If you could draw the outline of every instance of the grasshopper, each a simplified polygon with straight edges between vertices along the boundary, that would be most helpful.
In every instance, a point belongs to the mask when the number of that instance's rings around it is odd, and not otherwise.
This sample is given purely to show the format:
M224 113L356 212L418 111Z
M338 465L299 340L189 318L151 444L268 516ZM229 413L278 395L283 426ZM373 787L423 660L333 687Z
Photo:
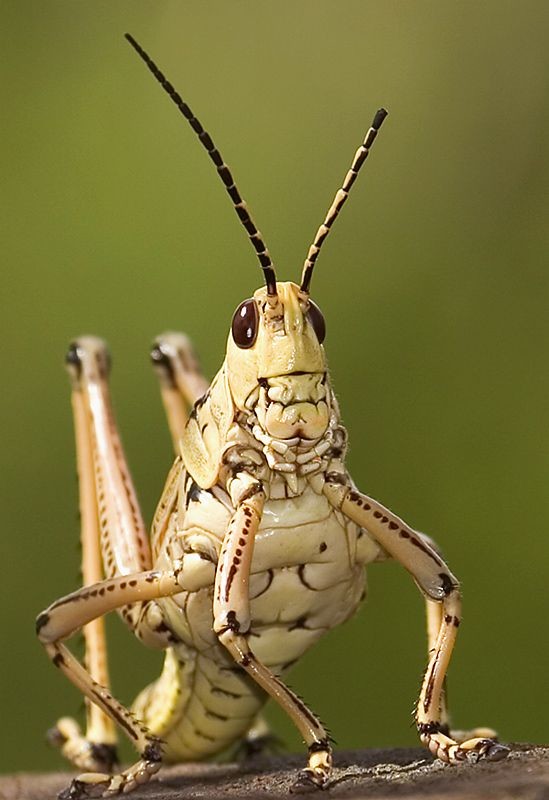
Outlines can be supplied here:
M365 564L393 557L408 571L427 600L429 658L415 712L420 739L436 757L453 765L468 758L502 759L508 752L484 729L453 735L449 729L444 680L460 621L460 587L433 542L355 486L345 466L347 436L329 378L323 343L326 331L323 315L309 294L316 259L388 112L379 109L309 250L299 284L277 281L271 257L222 156L192 111L139 44L129 35L125 36L196 133L211 158L257 254L266 284L238 306L234 315L224 363L209 387L185 335L170 332L156 339L152 351L176 456L147 536L115 422L108 389L109 355L102 340L82 336L69 347L66 364L71 375L82 527L83 588L56 601L37 617L37 633L52 661L87 698L87 728L84 735L74 719L60 718L51 735L74 765L84 770L59 797L72 799L129 792L157 772L162 762L198 759L218 754L241 740L256 742L267 730L259 712L271 696L290 717L308 747L308 762L296 780L296 789L326 786L332 770L331 740L320 720L283 681L284 672L320 637L355 613L365 592ZM138 695L130 712L110 694L103 615L114 609L143 644L167 651L161 676ZM140 754L138 762L116 772L116 725L125 732ZM83 666L62 642L83 627L87 655Z

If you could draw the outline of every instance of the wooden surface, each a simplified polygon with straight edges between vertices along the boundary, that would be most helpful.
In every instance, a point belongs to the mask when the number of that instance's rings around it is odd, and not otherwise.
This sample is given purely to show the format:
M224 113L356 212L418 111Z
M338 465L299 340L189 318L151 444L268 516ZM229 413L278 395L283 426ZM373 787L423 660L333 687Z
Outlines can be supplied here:
M494 763L463 764L457 767L449 767L431 760L423 749L408 749L350 751L336 753L334 775L327 790L313 792L319 799L340 798L372 800L400 797L416 800L427 798L453 800L549 800L549 746L515 745L506 761ZM263 758L244 764L188 764L164 769L150 784L128 795L133 800L197 800L204 799L284 800L301 797L289 792L303 758L293 755ZM0 800L54 800L58 791L67 785L71 777L69 773L25 774L0 777Z

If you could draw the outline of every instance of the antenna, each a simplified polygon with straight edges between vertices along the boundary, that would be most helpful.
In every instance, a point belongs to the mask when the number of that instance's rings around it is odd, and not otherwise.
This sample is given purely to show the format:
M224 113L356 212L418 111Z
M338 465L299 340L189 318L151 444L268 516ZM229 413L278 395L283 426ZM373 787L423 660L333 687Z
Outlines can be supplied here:
M322 245L347 198L351 188L357 177L359 171L367 156L381 126L388 113L385 109L381 108L377 112L362 144L357 151L350 168L341 187L337 192L324 220L317 232L314 240L308 252L303 268L300 291L308 295L315 263Z
M254 248L264 274L268 296L277 297L275 270L270 255L261 235L253 221L247 207L235 183L231 172L209 134L205 130L190 108L147 53L131 35L126 32L125 37L141 58L181 113L189 123L214 164L218 173L233 204L235 210L247 233Z

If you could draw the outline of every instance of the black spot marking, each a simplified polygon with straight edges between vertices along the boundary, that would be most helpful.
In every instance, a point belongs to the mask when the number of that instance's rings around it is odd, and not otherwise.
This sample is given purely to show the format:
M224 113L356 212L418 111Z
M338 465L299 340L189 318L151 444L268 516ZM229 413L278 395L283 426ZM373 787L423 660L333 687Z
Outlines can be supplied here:
M176 384L173 366L169 357L162 349L159 343L155 342L150 352L150 357L152 362L155 367L161 367L164 371L164 377L167 378L171 388L175 388Z
M319 547L319 552L325 552L327 548L327 546L326 542L322 542Z
M42 628L47 625L50 619L49 615L44 612L37 617L36 622L36 632L38 636Z
M188 506L190 502L196 502L200 500L200 496L202 491L201 489L195 481L192 481L188 490L186 494L186 505Z
M445 596L448 596L456 587L449 576L445 573L440 573L439 577L441 580L441 586Z
M51 607L53 609L75 602L77 602L82 599L82 595L77 592L69 595L54 602Z
M438 733L442 731L442 726L437 722L432 721L432 722L418 724L417 728L420 735L429 735Z
M258 483L249 487L249 489L241 496L240 502L242 503L258 494L263 493L263 486L261 482ZM246 512L246 509L243 510Z
M308 748L308 754L312 754L312 753L325 751L330 752L331 750L330 745L328 739L323 739L312 743Z
M206 403L210 396L210 390L208 389L195 403L195 404L194 408L199 409Z
M172 632L171 630L165 622L166 621L162 620L156 624L154 627L154 631L160 633L165 633L169 635L173 633Z
M434 686L434 679L435 673L438 665L440 654L440 650L436 654L435 659L431 667L430 675L428 679L425 693L425 697L423 705L426 712L431 703Z
M69 346L68 350L65 357L65 363L69 366L74 368L76 373L76 377L79 378L81 377L82 369L82 361L78 351L78 345L76 342L72 342Z
M148 744L143 751L141 755L142 759L146 761L151 762L157 763L162 761L162 750L159 742L155 741Z
M233 564L231 564L227 578L226 586L225 591L225 601L228 601L231 587L235 577L238 571L237 567Z
M413 536L409 534L406 537L402 532L404 529L399 534L405 538L409 538L412 545L414 546L426 555L439 566L444 566L444 563L438 555L420 539Z
M240 624L236 616L236 612L234 610L230 610L227 614L227 629L231 630L232 632L237 633L240 631Z
M55 656L54 656L52 660L53 664L57 667L60 667L61 665L65 665L65 660L61 652L57 652Z
M347 485L348 482L345 474L340 472L330 472L326 474L326 480L328 483L342 485Z

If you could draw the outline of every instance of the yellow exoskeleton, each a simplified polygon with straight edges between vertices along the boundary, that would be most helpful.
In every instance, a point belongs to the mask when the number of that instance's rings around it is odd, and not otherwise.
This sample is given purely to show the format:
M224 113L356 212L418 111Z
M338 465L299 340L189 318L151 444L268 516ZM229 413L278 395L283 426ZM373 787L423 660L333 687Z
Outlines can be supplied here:
M430 540L355 487L345 466L346 436L328 374L324 348L325 322L309 291L316 257L373 143L387 112L379 110L309 251L300 284L277 282L271 258L221 155L188 106L132 37L127 38L191 125L213 161L257 253L266 283L235 311L224 363L209 387L200 370L184 335L169 333L157 338L152 351L176 454L148 538L111 410L107 381L110 360L103 342L87 336L73 342L66 357L71 376L80 487L84 587L52 604L37 619L38 634L53 662L87 697L87 729L84 736L71 718L60 719L52 735L68 758L84 771L60 797L72 799L130 791L159 770L162 761L194 760L218 754L240 740L253 740L267 730L259 714L269 696L279 703L298 728L308 748L308 762L295 787L326 786L333 766L330 740L320 721L283 682L282 675L316 640L356 612L365 589L365 564L391 556L403 564L427 599L429 659L415 713L420 738L436 757L454 764L468 757L500 759L508 752L481 729L454 737L449 730L443 684L460 620L460 595L457 581ZM102 616L114 609L146 645L167 650L164 667L159 679L142 691L129 712L110 694ZM122 728L140 753L136 764L116 773L116 726ZM86 645L85 668L61 642L83 626Z

